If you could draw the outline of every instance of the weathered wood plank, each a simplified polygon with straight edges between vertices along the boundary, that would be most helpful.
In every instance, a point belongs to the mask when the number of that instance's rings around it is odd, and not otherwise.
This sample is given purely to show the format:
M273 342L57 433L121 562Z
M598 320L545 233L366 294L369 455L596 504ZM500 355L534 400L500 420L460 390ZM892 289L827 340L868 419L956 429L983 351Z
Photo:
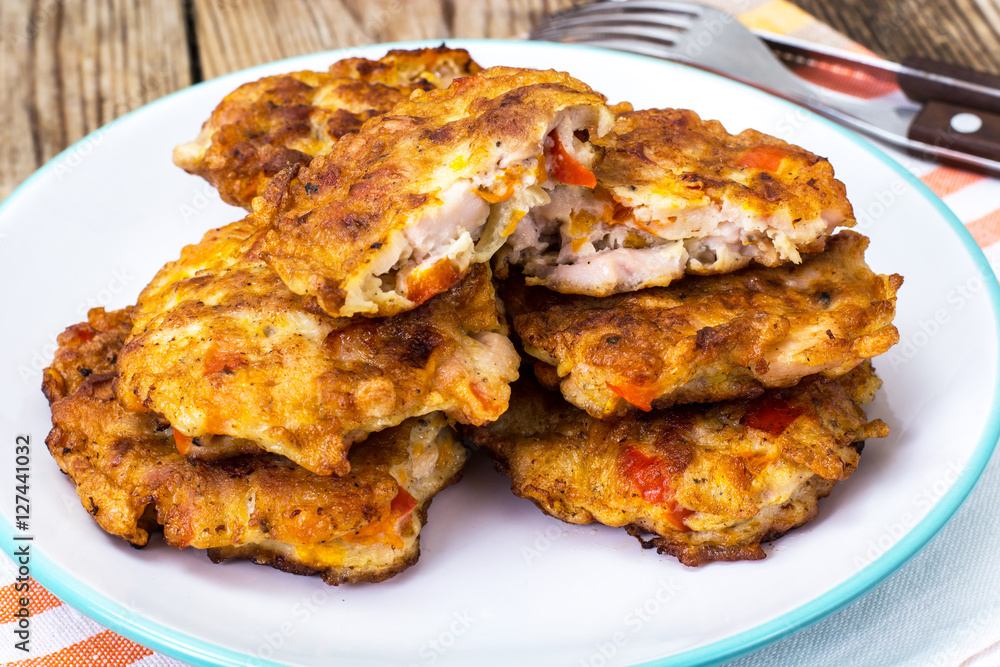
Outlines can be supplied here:
M573 0L335 0L319 3L309 0L193 0L195 30L198 40L202 72L206 78L286 57L319 51L376 43L456 37L467 38L499 38L522 37L541 16L573 4Z
M193 0L204 76L208 77L293 55L370 43L453 37L474 38L503 38L523 36L544 14L587 0L332 0L321 3L304 0ZM897 59L909 54L924 55L1000 73L1000 6L993 0L844 0L834 3L823 0L791 0L830 25L886 57Z
M274 60L313 52L375 42L381 29L400 11L401 0L379 0L356 3L336 1L317 3L306 0L289 0L280 3L269 0L193 0L193 14L203 76L209 78Z
M192 82L192 72L206 78L277 59L318 51L372 43L419 39L520 37L544 15L584 0L258 0L4 0L0 5L0 85L7 102L0 107L0 198L4 197L27 175L72 142L131 109ZM994 0L791 0L799 6L873 50L895 60L913 53L1000 73L1000 5ZM190 7L194 44L188 44L184 13ZM199 57L191 63L188 47Z
M43 20L30 4L23 3L0 3L0 81L9 102L0 109L0 184L0 197L5 197L15 186L35 169L41 160L42 150L41 143L37 136L38 124L37 113L32 102L35 96L34 80L24 75L31 57L31 44L37 31L37 23Z
M994 0L841 0L837 3L826 0L790 0L795 4L884 57L897 60L908 55L921 55L1000 74L1000 5Z
M100 2L41 0L0 2L0 86L6 99L0 110L0 199L4 198L28 175L67 146L115 118L143 104L191 83L183 3L163 0L107 0Z

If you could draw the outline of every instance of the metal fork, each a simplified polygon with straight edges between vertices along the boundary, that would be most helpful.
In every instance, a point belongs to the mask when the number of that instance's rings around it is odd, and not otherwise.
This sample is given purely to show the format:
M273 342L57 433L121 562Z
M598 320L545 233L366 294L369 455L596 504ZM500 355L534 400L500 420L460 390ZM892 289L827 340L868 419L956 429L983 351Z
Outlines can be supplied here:
M549 15L529 34L529 39L587 44L677 61L739 81L804 106L844 125L901 148L978 168L1000 173L1000 162L908 138L907 134L921 107L909 101L873 104L809 84L795 75L755 36L733 16L717 9L682 0L604 0Z

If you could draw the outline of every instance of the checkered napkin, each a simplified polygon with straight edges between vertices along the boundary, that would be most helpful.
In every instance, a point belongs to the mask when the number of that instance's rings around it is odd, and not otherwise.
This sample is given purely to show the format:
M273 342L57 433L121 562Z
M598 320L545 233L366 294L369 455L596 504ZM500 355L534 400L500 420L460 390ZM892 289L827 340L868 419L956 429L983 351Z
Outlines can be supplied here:
M992 529L1000 502L1000 460L994 459L969 499L940 534L905 567L859 601L813 627L733 663L728 667L842 667L846 665L939 666L983 667L1000 665L1000 531ZM185 664L152 651L105 628L65 604L31 580L31 645L27 655L13 649L10 641L0 642L0 660L10 667L181 667ZM994 266L1000 266L1000 180L920 161L895 151L887 150L940 197L965 225ZM745 25L849 49L864 49L784 0L707 0L711 4L737 15ZM802 68L798 74L819 84L868 99L901 94L893 85L832 69ZM15 588L16 568L8 559L0 559L0 636L11 638L16 627L19 593Z

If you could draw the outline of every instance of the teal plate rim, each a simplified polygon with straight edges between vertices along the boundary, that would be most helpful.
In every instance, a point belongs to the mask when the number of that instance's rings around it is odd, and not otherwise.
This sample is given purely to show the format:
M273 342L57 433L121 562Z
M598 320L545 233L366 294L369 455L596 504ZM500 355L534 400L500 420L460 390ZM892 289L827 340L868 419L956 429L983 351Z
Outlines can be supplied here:
M744 656L788 637L822 620L864 595L912 559L949 521L972 491L988 463L1000 437L1000 377L998 373L990 415L972 457L949 490L907 535L848 581L785 614L739 634L677 654L636 664L631 667L688 667L714 665ZM281 667L283 663L258 658L181 633L159 624L138 622L125 608L87 586L71 580L41 552L32 553L32 578L60 599L110 629L146 647L197 665L255 665ZM410 49L442 44L472 49L477 45L525 45L523 40L479 39L435 39L365 45L292 57L230 73L174 92L134 110L87 135L58 154L20 184L0 205L0 218L9 204L27 191L62 159L101 133L107 132L127 119L203 85L243 79L256 70L285 64L293 72L296 63L321 56L336 59L365 48ZM958 217L913 174L862 136L781 98L773 97L778 103L809 114L812 120L825 124L890 168L927 200L954 230L986 284L996 326L1000 332L1000 284L984 254ZM619 56L687 70L693 68L674 62L590 46L540 42L529 43L596 54L612 53ZM0 538L9 549L17 542L11 525L0 520ZM758 89L700 69L701 74L760 93Z

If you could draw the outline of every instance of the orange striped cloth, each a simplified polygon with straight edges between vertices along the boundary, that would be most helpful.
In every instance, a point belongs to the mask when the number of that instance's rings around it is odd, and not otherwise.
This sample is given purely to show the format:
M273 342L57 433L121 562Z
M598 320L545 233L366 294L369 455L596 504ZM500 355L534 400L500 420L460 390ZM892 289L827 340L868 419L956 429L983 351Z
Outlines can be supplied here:
M184 663L154 652L106 629L64 604L32 580L31 591L32 642L30 654L4 664L10 667L126 667L182 667ZM952 168L906 158L904 164L954 211L981 247L988 251L1000 251L1000 181ZM702 0L734 14L746 25L857 51L862 48L785 0ZM895 86L882 80L853 76L848 72L831 69L802 68L799 73L815 83L868 99L899 94ZM14 616L20 595L14 588L15 573L10 563L0 559L7 568L0 570L0 632L9 638L17 622Z
M0 623L5 637L12 637L20 619L15 615L22 609L20 601L27 598L31 630L28 650L19 660L5 660L4 665L22 667L183 667L184 663L159 654L103 627L62 602L33 579L23 582L15 582L16 570L10 561L2 560L0 564L0 581L6 583L0 590ZM4 654L21 653L11 642L6 642L2 650Z

